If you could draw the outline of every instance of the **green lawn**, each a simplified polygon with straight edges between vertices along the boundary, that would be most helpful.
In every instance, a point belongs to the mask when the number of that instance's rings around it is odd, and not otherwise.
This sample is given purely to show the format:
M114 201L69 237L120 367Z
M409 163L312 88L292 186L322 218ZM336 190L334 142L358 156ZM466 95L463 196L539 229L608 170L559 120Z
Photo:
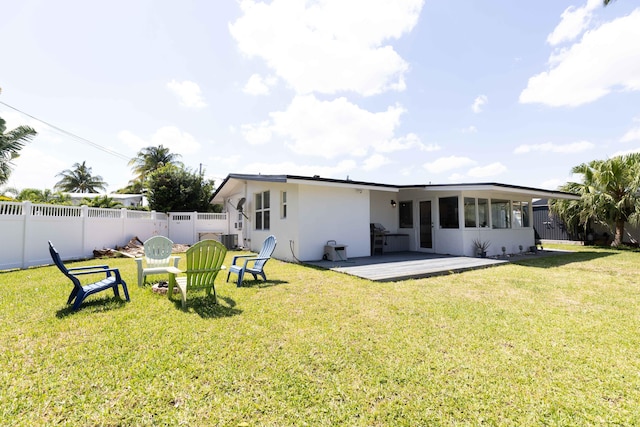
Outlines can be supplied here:
M270 281L239 288L218 276L219 307L202 293L190 294L188 312L180 310L180 304L136 286L134 261L124 258L108 260L109 264L120 268L129 285L131 303L122 303L107 292L91 296L79 312L73 313L64 305L71 285L53 266L0 273L0 425L43 425L336 426L502 425L507 426L554 425L640 425L640 252L575 248L578 253L432 278L379 284L324 270L271 260L266 266Z

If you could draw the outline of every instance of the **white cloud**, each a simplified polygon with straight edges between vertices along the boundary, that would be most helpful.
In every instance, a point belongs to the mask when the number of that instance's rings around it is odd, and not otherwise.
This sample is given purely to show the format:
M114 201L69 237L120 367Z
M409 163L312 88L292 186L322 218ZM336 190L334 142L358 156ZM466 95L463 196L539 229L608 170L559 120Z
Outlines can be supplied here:
M413 133L410 133L404 136L384 141L382 143L375 146L376 151L385 153L406 150L413 148L419 149L420 151L429 152L437 151L441 149L439 145L431 143L427 145L422 143L417 135Z
M483 107L488 103L488 97L485 95L479 95L474 101L474 102L471 107L474 113L478 114L478 113L482 112Z
M375 154L370 157L364 160L363 164L362 169L368 171L374 170L386 164L390 164L390 160L384 156L380 154Z
M621 142L625 142L640 141L640 126L633 128L628 131L624 134L620 140Z
M514 151L515 154L523 154L533 152L541 152L564 153L571 154L590 150L595 148L595 144L587 141L581 141L562 145L557 145L549 142L541 144L523 145L518 146Z
M182 82L179 82L174 79L166 85L180 100L180 105L188 108L201 109L207 106L201 94L201 90L198 84L194 82L186 80Z
M308 176L317 175L324 177L339 177L344 178L350 172L357 168L356 162L352 160L344 160L333 166L323 166L304 164L289 161L280 163L264 162L255 162L246 164L242 166L240 173L255 174L284 174Z
M447 157L442 157L430 163L426 163L422 166L429 172L434 173L440 173L459 168L467 166L474 165L476 162L466 157L451 156Z
M476 178L480 178L496 176L503 173L507 171L507 168L503 164L499 162L495 162L486 166L472 168L466 173L470 176Z
M306 94L314 92L331 94L341 91L351 91L364 95L373 95L389 90L401 90L405 88L404 76L409 66L386 41L399 38L404 34L410 32L416 24L423 5L423 0L398 0L391 2L384 0L329 0L309 2L294 0L273 0L270 4L249 0L244 0L240 4L243 15L229 26L229 31L237 42L240 50L249 57L261 57L270 68L299 94Z
M270 88L276 84L277 80L274 76L263 77L256 73L251 75L249 79L243 88L243 92L252 95L268 95L270 92Z
M195 153L200 149L200 145L193 136L186 132L182 131L176 127L171 126L167 126L158 129L150 138L146 139L138 136L127 130L122 131L118 134L118 138L129 147L136 152L145 147L162 145L167 148L173 153L182 155Z
M626 155L629 154L636 153L640 152L640 147L636 147L638 148L633 148L631 149L614 152L613 154L609 155L609 158Z
M476 127L472 125L469 126L469 127L462 129L461 130L462 133L477 133L478 131Z
M286 140L290 149L299 154L323 157L328 159L347 155L362 157L372 151L389 152L416 143L415 138L409 137L394 142L394 131L399 124L399 120L405 109L399 106L391 106L386 111L375 113L362 109L344 98L340 98L330 101L321 101L312 95L296 96L286 110L270 113L271 120L256 124L243 125L243 134L252 143L266 143L275 136L279 136Z
M569 6L561 15L561 21L551 34L548 35L547 41L550 45L555 46L561 43L572 41L582 33L590 24L593 12L597 8L602 7L602 1L598 0L588 0L586 4L581 7Z
M7 186L12 187L19 187L20 190L26 188L35 188L39 189L50 188L60 179L55 176L62 171L70 167L70 163L61 161L57 155L50 155L32 145L28 144L20 152L20 156L13 161L13 168Z
M271 139L272 135L271 127L269 121L265 121L255 124L245 124L241 126L242 134L245 139L249 144L254 145L260 145L268 143Z
M616 19L584 34L581 40L559 54L555 52L551 58L553 62L549 70L531 77L526 88L521 92L519 100L522 103L540 103L550 106L577 106L594 101L619 88L631 91L640 90L640 43L633 43L632 40L640 40L640 8L627 16Z

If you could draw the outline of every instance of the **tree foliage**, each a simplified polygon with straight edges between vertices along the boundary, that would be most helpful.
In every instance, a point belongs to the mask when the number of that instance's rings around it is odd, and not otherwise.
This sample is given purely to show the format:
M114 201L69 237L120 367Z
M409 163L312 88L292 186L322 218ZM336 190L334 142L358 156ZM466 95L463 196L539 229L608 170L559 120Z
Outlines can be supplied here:
M214 181L204 179L201 175L184 168L168 164L149 174L146 183L148 201L150 209L162 212L209 212L213 209L209 202L214 190Z
M92 168L87 166L85 160L81 164L76 162L73 166L73 169L67 169L58 174L62 179L55 184L54 188L58 190L68 192L91 193L97 193L97 190L106 190L106 183L100 175L92 175Z
M115 200L107 195L100 195L92 198L86 197L81 200L81 204L91 207L102 208L110 208L115 209L124 207L120 201Z
M171 164L180 167L184 165L177 159L181 156L170 152L169 148L160 145L156 147L151 146L141 149L134 158L129 161L129 166L133 166L132 171L136 176L132 182L139 181L137 182L143 183L149 174L165 166Z
M596 160L576 166L572 169L572 173L582 176L581 182L569 182L560 188L562 190L580 195L580 200L551 200L551 210L555 213L570 227L577 225L586 229L590 221L615 228L615 235L612 245L617 246L621 244L623 239L625 222L636 224L640 223L640 152L603 160Z
M59 204L64 205L71 205L71 199L69 195L66 195L60 192L54 192L48 188L43 190L32 188L25 188L19 192L16 198L19 201L30 201L34 203Z
M28 142L36 136L37 132L32 128L28 126L20 126L10 131L6 131L6 123L4 119L0 118L0 184L3 184L7 182L12 171L12 161L18 157L19 157L19 152L24 146Z

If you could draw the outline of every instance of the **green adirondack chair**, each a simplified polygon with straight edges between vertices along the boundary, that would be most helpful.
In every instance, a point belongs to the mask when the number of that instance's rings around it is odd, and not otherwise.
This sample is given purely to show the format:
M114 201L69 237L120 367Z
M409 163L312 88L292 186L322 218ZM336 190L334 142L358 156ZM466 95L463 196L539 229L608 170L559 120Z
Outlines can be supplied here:
M223 263L227 250L223 244L214 240L203 240L195 244L186 251L186 270L182 271L175 268L168 268L169 276L169 286L167 294L171 300L175 286L181 294L182 300L182 308L186 309L187 292L191 290L200 289L206 289L207 295L210 295L213 290L214 304L218 304L214 282L219 271L226 268Z
M153 236L144 242L144 258L135 258L137 266L138 278L138 286L142 286L146 281L146 276L151 275L168 273L168 268L171 267L177 268L180 257L171 255L173 247L173 242L165 236ZM146 265L146 268L143 264L143 260Z

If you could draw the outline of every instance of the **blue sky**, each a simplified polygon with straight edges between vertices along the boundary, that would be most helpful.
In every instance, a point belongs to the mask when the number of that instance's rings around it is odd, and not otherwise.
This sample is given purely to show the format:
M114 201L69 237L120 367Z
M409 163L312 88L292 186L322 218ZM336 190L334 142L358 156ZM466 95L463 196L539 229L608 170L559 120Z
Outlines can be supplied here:
M180 155L185 165L218 181L230 173L295 174L396 184L495 182L552 189L571 179L570 168L582 163L640 149L640 6L633 0L617 0L604 9L601 0L514 2L388 0L158 1L114 1L99 3L79 1L0 0L1 101L0 114L11 128L23 124L35 127L40 134L22 151L8 185L17 188L51 188L60 179L55 175L83 161L107 182L109 192L125 186L133 176L127 163L142 147L164 145ZM29 115L58 127L48 127Z

